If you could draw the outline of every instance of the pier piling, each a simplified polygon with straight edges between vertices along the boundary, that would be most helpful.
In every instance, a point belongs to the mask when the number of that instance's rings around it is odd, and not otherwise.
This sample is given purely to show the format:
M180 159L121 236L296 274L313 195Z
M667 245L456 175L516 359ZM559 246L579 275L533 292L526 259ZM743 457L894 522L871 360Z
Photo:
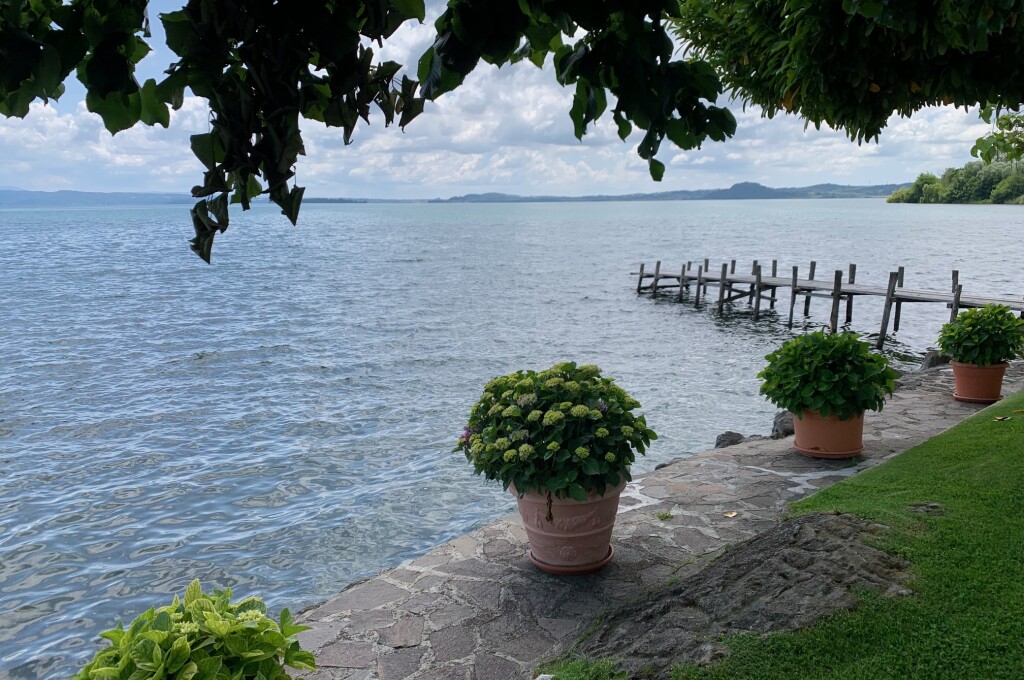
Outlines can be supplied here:
M787 324L792 328L798 297L804 295L804 315L809 316L811 297L832 298L828 327L834 332L838 331L840 304L845 301L845 324L853 323L853 297L860 295L884 297L882 320L876 346L882 348L889 330L889 323L892 318L894 333L900 329L902 304L910 302L943 303L950 311L950 320L954 319L962 308L980 307L989 304L999 304L1019 312L1024 319L1024 298L965 295L957 270L953 270L951 292L904 289L905 268L890 272L886 288L857 283L857 265L851 262L846 273L848 280L843 282L844 273L842 269L835 270L832 282L815 279L816 261L810 261L808 277L800 280L798 266L793 266L789 277L779 277L779 260L772 260L770 275L765 275L766 267L754 259L749 275L736 274L736 260L724 261L713 274L710 259L706 257L693 272L693 261L689 260L677 270L678 274L662 273L662 261L656 260L653 273L648 272L645 263L641 263L637 273L637 293L649 292L654 296L662 289L678 288L674 292L677 300L683 301L683 290L693 291L695 308L699 309L710 285L718 287L716 310L719 315L725 314L726 306L745 298L755 321L760 319L763 301L768 301L768 309L773 309L779 298L778 289L788 287L790 291Z

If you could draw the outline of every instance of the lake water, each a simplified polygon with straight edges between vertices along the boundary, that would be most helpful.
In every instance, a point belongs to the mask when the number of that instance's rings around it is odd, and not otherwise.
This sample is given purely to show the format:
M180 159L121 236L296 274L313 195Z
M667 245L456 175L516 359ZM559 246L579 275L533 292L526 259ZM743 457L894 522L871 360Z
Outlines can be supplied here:
M511 497L473 475L461 454L448 453L485 381L496 375L570 359L599 365L642 403L649 423L661 436L637 470L711 446L719 432L767 433L775 410L758 396L757 374L765 354L792 333L771 315L754 324L744 303L723 318L670 299L636 295L634 271L640 262L737 259L739 269L777 257L783 272L817 259L819 279L855 261L860 282L884 285L889 271L906 265L908 287L947 289L953 267L970 293L1024 294L1020 265L1024 212L1011 206L890 206L879 200L477 205L305 205L298 229L269 207L238 214L215 248L212 268L187 251L187 207L0 211L0 545L0 673L22 678L68 675L96 651L96 633L170 598L198 576L206 584L264 596L270 607L297 610L514 509ZM940 305L905 306L902 329L887 348L900 365L911 366L933 341L948 312ZM853 329L878 332L880 300L857 300ZM816 299L809 328L825 321L829 304Z

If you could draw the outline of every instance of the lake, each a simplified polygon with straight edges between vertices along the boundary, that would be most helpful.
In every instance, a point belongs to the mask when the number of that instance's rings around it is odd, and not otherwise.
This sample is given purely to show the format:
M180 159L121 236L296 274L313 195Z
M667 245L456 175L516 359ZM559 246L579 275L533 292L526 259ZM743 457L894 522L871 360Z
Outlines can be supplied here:
M1024 212L1016 207L900 205L866 200L513 204L306 204L296 228L269 206L236 213L207 266L187 250L191 229L186 207L0 211L0 328L0 615L0 673L23 678L71 674L100 647L95 634L183 591L189 580L264 597L271 609L300 609L514 509L512 497L474 475L461 454L449 453L486 381L498 374L570 360L596 364L639 400L659 438L636 470L710 447L719 432L768 433L775 410L757 394L764 355L794 333L770 313L755 324L744 302L719 319L711 310L635 294L638 263L738 259L738 270L778 258L782 273L817 259L819 279L855 261L858 282L884 285L889 271L906 266L908 287L947 290L955 267L968 294L1024 295L1020 262ZM886 349L901 367L913 367L949 315L941 305L906 305L901 328ZM856 300L853 330L877 334L882 301ZM829 302L816 299L802 329L827 322Z

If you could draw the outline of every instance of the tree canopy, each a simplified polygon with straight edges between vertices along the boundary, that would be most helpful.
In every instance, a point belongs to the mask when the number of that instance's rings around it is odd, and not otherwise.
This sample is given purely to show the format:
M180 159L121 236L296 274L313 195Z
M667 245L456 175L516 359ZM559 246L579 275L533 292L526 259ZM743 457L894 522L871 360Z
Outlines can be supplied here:
M656 157L664 138L683 149L699 148L705 140L723 141L735 132L735 117L716 103L725 85L770 116L784 110L846 130L856 140L876 138L889 116L938 103L1015 105L1024 100L1018 2L1006 0L845 0L841 4L797 0L451 0L436 24L436 40L418 64L417 81L401 73L402 64L375 61L373 46L383 44L404 22L425 20L424 0L188 0L180 10L160 15L168 45L177 57L162 80L136 81L135 66L150 51L146 0L0 0L0 114L26 116L32 101L59 97L73 70L86 89L86 104L113 134L141 122L168 127L171 109L181 107L186 89L208 101L211 131L191 136L191 149L207 170L194 192L192 249L208 262L214 237L228 227L229 202L247 207L254 196L265 193L295 223L304 191L293 182L297 157L304 153L299 123L304 117L340 129L347 144L358 124L376 110L387 124L407 125L423 111L424 102L455 89L480 62L501 65L526 60L540 66L551 55L557 82L576 88L569 113L579 138L608 108L623 140L636 128L644 133L637 150L658 181L666 168Z
M676 33L690 43L692 54L711 63L728 88L744 102L759 106L768 118L782 111L796 113L815 125L825 123L858 141L876 139L893 112L907 116L924 107L942 104L1016 106L1024 101L1024 3L1019 0L843 0L839 3L816 0L681 0L684 8Z

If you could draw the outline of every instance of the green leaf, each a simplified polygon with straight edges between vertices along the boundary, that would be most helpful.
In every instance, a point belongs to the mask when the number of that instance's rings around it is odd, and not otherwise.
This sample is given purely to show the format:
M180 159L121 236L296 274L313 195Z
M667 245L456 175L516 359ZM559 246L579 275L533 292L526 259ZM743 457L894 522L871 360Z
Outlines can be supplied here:
M119 646L121 641L125 636L125 632L121 624L118 623L117 627L100 633L99 637L109 640L115 647Z
M310 626L296 625L290 612L286 607L280 612L279 623L279 627L282 634L286 637L290 637L305 630L309 630Z
M223 162L225 156L223 147L215 135L211 133L204 133L190 136L190 145L193 152L197 159L209 170L213 170L217 163Z
M169 108L159 97L157 93L157 85L155 79L149 79L144 84L140 93L141 101L141 105L140 120L147 125L160 125L165 128L169 127L170 117Z
M102 96L89 92L86 96L87 109L100 115L108 131L113 134L130 128L140 121L141 111L141 98L138 92L130 94L126 94L119 92L112 92L106 96Z
M297 643L293 643L290 648L286 651L284 661L285 665L302 670L316 670L316 664L314 655L307 651L300 650Z
M196 661L197 669L197 673L192 680L212 680L218 676L223 665L221 656L211 656L206 658Z
M692 149L699 146L699 141L690 128L683 120L673 118L666 124L666 135L675 145L684 150Z
M167 672L171 674L175 673L184 666L190 655L191 651L187 638L183 637L179 637L174 642L169 652L165 663Z
M189 661L183 665L177 673L176 680L193 680L198 674L198 667L196 663L192 661Z
M648 160L650 173L653 180L658 182L662 181L665 171L665 165L656 159L652 158Z
M423 0L389 0L392 7L408 17L414 18L422 23L425 18L425 8Z
M587 497L587 492L583 488L583 487L576 483L573 483L568 486L568 493L571 498L577 501L585 501Z
M44 45L35 70L34 77L37 85L42 94L52 95L61 84L63 77L61 71L61 60L57 49L50 45Z
M186 589L184 599L185 608L191 607L195 602L203 597L203 594L201 584L199 580L195 578Z
M153 620L151 627L153 631L169 632L172 628L172 620L170 615L165 611L160 611Z
M633 129L633 125L627 118L616 111L614 116L614 120L617 126L617 133L621 140L625 141L631 133Z
M563 475L558 477L554 477L548 480L546 484L547 489L553 492L559 491L567 486L569 482Z

